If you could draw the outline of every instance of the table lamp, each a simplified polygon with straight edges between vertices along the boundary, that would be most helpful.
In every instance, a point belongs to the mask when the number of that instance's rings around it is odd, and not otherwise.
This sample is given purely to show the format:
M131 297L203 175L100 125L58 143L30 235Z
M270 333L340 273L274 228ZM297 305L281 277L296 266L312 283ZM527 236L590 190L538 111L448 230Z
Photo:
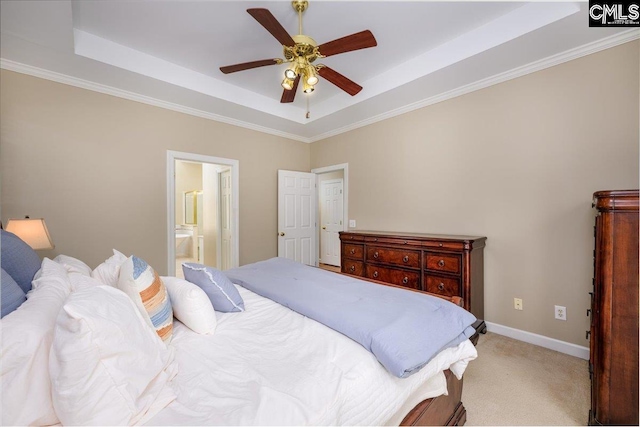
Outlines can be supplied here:
M44 219L40 218L30 218L27 216L23 219L9 219L6 227L6 231L13 233L29 245L33 250L40 250L53 249L54 245L50 236L46 225Z

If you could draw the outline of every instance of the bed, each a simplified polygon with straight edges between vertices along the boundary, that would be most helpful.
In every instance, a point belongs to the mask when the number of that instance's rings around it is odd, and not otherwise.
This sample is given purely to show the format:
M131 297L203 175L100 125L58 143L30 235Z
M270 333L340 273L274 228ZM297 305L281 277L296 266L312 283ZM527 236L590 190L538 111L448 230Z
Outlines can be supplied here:
M469 339L441 351L419 370L406 378L398 378L385 369L371 352L355 341L316 321L241 286L234 285L247 308L241 313L215 313L217 325L213 335L197 334L178 320L173 320L173 336L169 345L171 369L165 366L165 386L136 418L131 418L133 424L167 425L463 425L467 415L461 401L462 375L468 363L478 355ZM10 418L15 400L30 401L32 407L47 407L46 389L39 396L30 383L35 372L47 376L46 370L54 367L38 359L44 359L42 345L38 346L39 357L21 355L20 364L26 360L32 365L27 376L16 376L10 371L16 363L7 349L12 337L31 327L22 320L29 307L25 304L2 319L3 344L2 361L2 424L25 419L27 409ZM87 287L97 285L87 274L86 269L69 257L63 257L56 262L65 268L59 270L55 261L43 259L27 301L35 304L45 290L54 288L52 279L61 290L57 297L66 308L73 295L88 294ZM48 413L28 421L37 424L57 424L54 405L49 403ZM31 333L30 338L56 348L52 326L39 335ZM5 270L16 272L11 256L5 257L5 234L3 230L3 294ZM56 383L52 378L51 394L57 394ZM69 287L67 292L63 270L68 275ZM51 309L50 318L55 318L55 310Z

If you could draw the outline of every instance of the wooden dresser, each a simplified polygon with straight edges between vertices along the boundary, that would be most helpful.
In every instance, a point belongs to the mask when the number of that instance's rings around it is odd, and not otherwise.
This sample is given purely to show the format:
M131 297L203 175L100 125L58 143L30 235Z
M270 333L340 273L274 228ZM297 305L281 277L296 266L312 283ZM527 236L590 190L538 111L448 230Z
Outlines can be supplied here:
M639 213L638 190L622 191L603 191L594 193L593 205L597 211L595 227L594 274L591 308L587 313L591 315L590 340L591 409L589 415L589 425L638 425L639 419L638 411L639 317L639 260L638 217Z
M341 271L345 273L443 295L463 297L464 308L470 311L479 319L484 319L483 254L486 237L362 231L340 232L341 248ZM486 328L481 320L475 328L483 333Z

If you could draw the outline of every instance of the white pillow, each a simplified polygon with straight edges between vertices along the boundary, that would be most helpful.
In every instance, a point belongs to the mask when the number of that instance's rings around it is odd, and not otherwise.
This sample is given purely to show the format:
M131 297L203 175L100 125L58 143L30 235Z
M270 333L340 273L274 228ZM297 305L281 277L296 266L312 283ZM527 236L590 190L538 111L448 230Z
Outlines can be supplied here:
M161 278L167 289L171 302L174 316L190 329L199 334L213 334L216 328L217 322L215 312L211 302L206 293L198 286L180 278L163 276Z
M0 381L2 390L1 425L50 425L60 423L54 410L51 394L51 384L49 374L49 363L50 349L53 339L55 322L59 311L70 292L71 288L65 269L61 272L55 268L58 264L48 259L44 259L39 278L33 281L33 288L28 294L28 299L18 309L4 317L0 323L2 337L0 355Z
M74 272L82 274L86 276L91 276L91 268L81 260L65 255L59 255L54 258L54 261L62 265L66 268L68 272Z
M121 291L111 287L103 286L81 289L71 294L58 315L49 366L55 409L62 425L128 425L143 423L175 399L176 395L170 385L170 379L176 374L177 363L173 363L173 350L167 348L156 334L147 325L129 297Z
M51 260L51 259L45 257L42 261L41 267L34 276L32 283L32 289L37 288L41 282L37 280L44 276L48 277L48 281L53 280L60 282L67 283L69 279L67 269L63 265ZM26 296L29 297L29 292Z
M71 283L72 291L77 291L82 289L95 287L104 285L102 282L91 277L75 272L68 273L69 279Z
M126 256L113 248L113 255L98 266L91 272L91 277L109 286L117 287L120 269L121 265L127 260Z

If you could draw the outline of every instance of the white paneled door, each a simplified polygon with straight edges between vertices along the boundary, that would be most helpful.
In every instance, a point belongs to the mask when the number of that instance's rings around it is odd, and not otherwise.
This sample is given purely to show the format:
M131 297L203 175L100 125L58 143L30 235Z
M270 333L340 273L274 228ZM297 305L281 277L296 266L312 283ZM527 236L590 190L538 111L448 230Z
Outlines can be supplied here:
M316 252L316 213L315 174L302 172L278 170L278 256L288 258L306 264L315 266L317 261Z
M321 217L320 244L320 261L325 264L340 266L340 245L339 232L344 230L343 223L343 180L334 180L322 181L320 185L320 205Z

